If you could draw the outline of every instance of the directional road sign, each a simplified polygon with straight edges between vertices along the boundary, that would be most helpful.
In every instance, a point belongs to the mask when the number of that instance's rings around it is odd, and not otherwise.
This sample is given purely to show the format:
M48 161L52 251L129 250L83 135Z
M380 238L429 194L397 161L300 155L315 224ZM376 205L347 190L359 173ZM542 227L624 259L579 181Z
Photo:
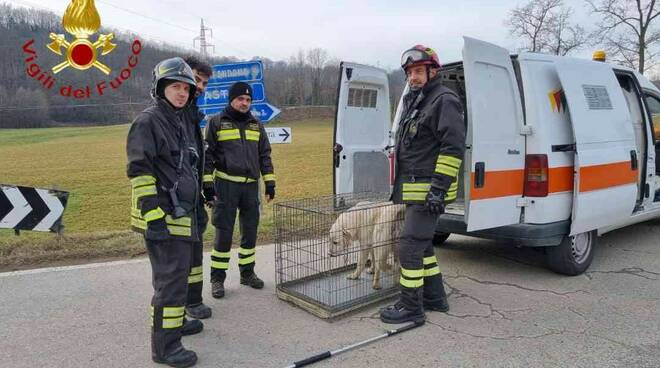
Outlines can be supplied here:
M292 135L290 127L278 127L274 128L265 128L268 135L269 141L272 144L285 144L292 143Z
M281 110L272 105L268 103L257 103L252 105L251 110L252 115L257 118L263 122L268 122L272 120L280 114Z
M222 84L231 84L240 81L246 82L263 80L263 69L262 62L258 60L252 61L235 63L214 65L213 68L213 75L209 80L209 85Z
M253 61L227 64L213 65L213 75L209 80L209 85L204 94L197 99L197 104L202 111L208 117L199 124L203 127L206 125L209 117L222 111L226 105L230 104L229 97L229 91L233 83L241 81L250 84L253 91L251 112L258 119L264 123L271 121L281 113L279 109L269 104L267 100L266 93L263 81L264 75L262 62L258 60Z
M6 228L18 230L26 230L60 232L62 228L61 220L68 198L68 192L19 186L3 185L0 184L0 228Z
M220 85L216 86L208 86L203 95L198 98L197 102L198 106L216 106L229 104L229 91L232 85ZM253 89L252 98L253 103L261 102L265 100L265 89L263 83L259 82L248 83Z

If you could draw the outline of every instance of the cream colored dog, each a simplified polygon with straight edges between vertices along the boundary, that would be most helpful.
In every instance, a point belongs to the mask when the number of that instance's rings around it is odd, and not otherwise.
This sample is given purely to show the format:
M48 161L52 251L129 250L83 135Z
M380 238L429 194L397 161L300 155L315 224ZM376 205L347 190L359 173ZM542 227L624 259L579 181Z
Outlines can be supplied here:
M372 287L380 290L380 275L381 271L388 268L387 259L390 253L394 251L393 246L400 234L404 206L387 203L361 202L340 215L330 229L330 256L336 256L346 252L355 242L359 243L358 259L355 271L347 278L352 279L358 279L364 270L368 259L372 259L372 268L374 275Z
M402 231L405 208L405 205L399 205L390 204L390 205L381 207L373 231L371 251L371 256L374 272L372 285L373 289L381 289L380 280L381 272L385 270L389 270L398 263L397 254L395 250ZM387 261L391 252L394 256L394 264L390 265Z

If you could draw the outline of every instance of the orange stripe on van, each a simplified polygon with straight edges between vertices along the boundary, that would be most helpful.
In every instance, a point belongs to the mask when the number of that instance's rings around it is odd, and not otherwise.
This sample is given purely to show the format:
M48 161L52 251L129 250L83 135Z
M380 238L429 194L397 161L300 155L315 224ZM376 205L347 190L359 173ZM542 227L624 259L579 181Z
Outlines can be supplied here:
M549 175L548 190L550 194L553 193L568 192L573 191L574 183L574 166L568 167L555 167L549 169Z
M637 182L638 174L637 170L632 170L630 161L626 161L616 163L583 167L580 168L580 192L587 192L617 186L635 183Z
M636 183L638 175L636 171L631 170L629 161L616 163L590 166L581 168L581 174L580 193L622 185ZM471 184L470 199L479 200L513 196L522 196L524 187L524 169L518 170L492 171L485 173L485 184L483 188L474 188L475 174L471 172ZM566 192L572 192L574 187L574 166L549 168L548 183L548 194Z
M471 172L471 183L470 200L479 200L519 195L522 195L524 183L524 170L505 170L503 171L486 171L485 174L484 187L480 188L475 188L475 173Z

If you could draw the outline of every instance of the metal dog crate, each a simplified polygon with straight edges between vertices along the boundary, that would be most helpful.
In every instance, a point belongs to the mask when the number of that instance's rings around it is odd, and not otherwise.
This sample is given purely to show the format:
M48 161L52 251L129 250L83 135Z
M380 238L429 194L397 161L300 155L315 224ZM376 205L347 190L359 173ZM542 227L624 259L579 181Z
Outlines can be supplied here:
M276 290L279 298L290 302L321 318L332 318L393 296L399 292L398 284L399 272L395 249L403 222L402 206L396 206L387 201L388 193L358 193L288 201L275 204L274 213L276 248ZM356 270L360 253L367 248L373 250L369 260L364 263L375 268L374 254L388 269L381 270L380 289L374 289L374 275L365 268L358 279L348 279ZM369 234L373 237L367 241L361 238L354 242L350 234ZM334 223L339 223L334 230L341 228L346 232L335 231L332 237L330 233ZM373 238L375 231L380 234ZM366 255L362 252L363 261ZM343 215L342 220L337 219Z

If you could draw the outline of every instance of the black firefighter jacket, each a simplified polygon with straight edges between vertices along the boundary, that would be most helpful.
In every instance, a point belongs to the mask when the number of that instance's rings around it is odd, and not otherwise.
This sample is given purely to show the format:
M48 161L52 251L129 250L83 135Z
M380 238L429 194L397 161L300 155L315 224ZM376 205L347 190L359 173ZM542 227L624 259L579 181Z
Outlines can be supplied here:
M190 112L185 109L177 111L162 99L156 98L154 104L146 109L136 117L130 128L127 139L127 175L130 179L132 187L132 199L131 224L134 230L144 233L147 240L162 240L174 237L184 240L200 241L201 235L199 231L198 208L200 208L200 196L202 168L200 146L190 134L193 130L185 125L190 123L186 115ZM175 210L175 199L179 208L184 211L183 216L177 217Z
M256 182L261 175L266 185L275 185L275 180L274 170L271 157L271 148L266 131L261 123L249 113L245 115L246 119L242 121L232 117L230 105L223 112L211 118L206 129L206 139L207 145L205 174L214 176L224 180L240 183Z
M418 93L410 92L404 98L404 108L396 135L395 145L396 169L392 200L396 203L423 204L431 187L445 192L445 204L455 200L457 195L459 177L465 146L465 137L466 131L463 108L457 95L451 90L441 84L441 79L436 77L430 81Z

